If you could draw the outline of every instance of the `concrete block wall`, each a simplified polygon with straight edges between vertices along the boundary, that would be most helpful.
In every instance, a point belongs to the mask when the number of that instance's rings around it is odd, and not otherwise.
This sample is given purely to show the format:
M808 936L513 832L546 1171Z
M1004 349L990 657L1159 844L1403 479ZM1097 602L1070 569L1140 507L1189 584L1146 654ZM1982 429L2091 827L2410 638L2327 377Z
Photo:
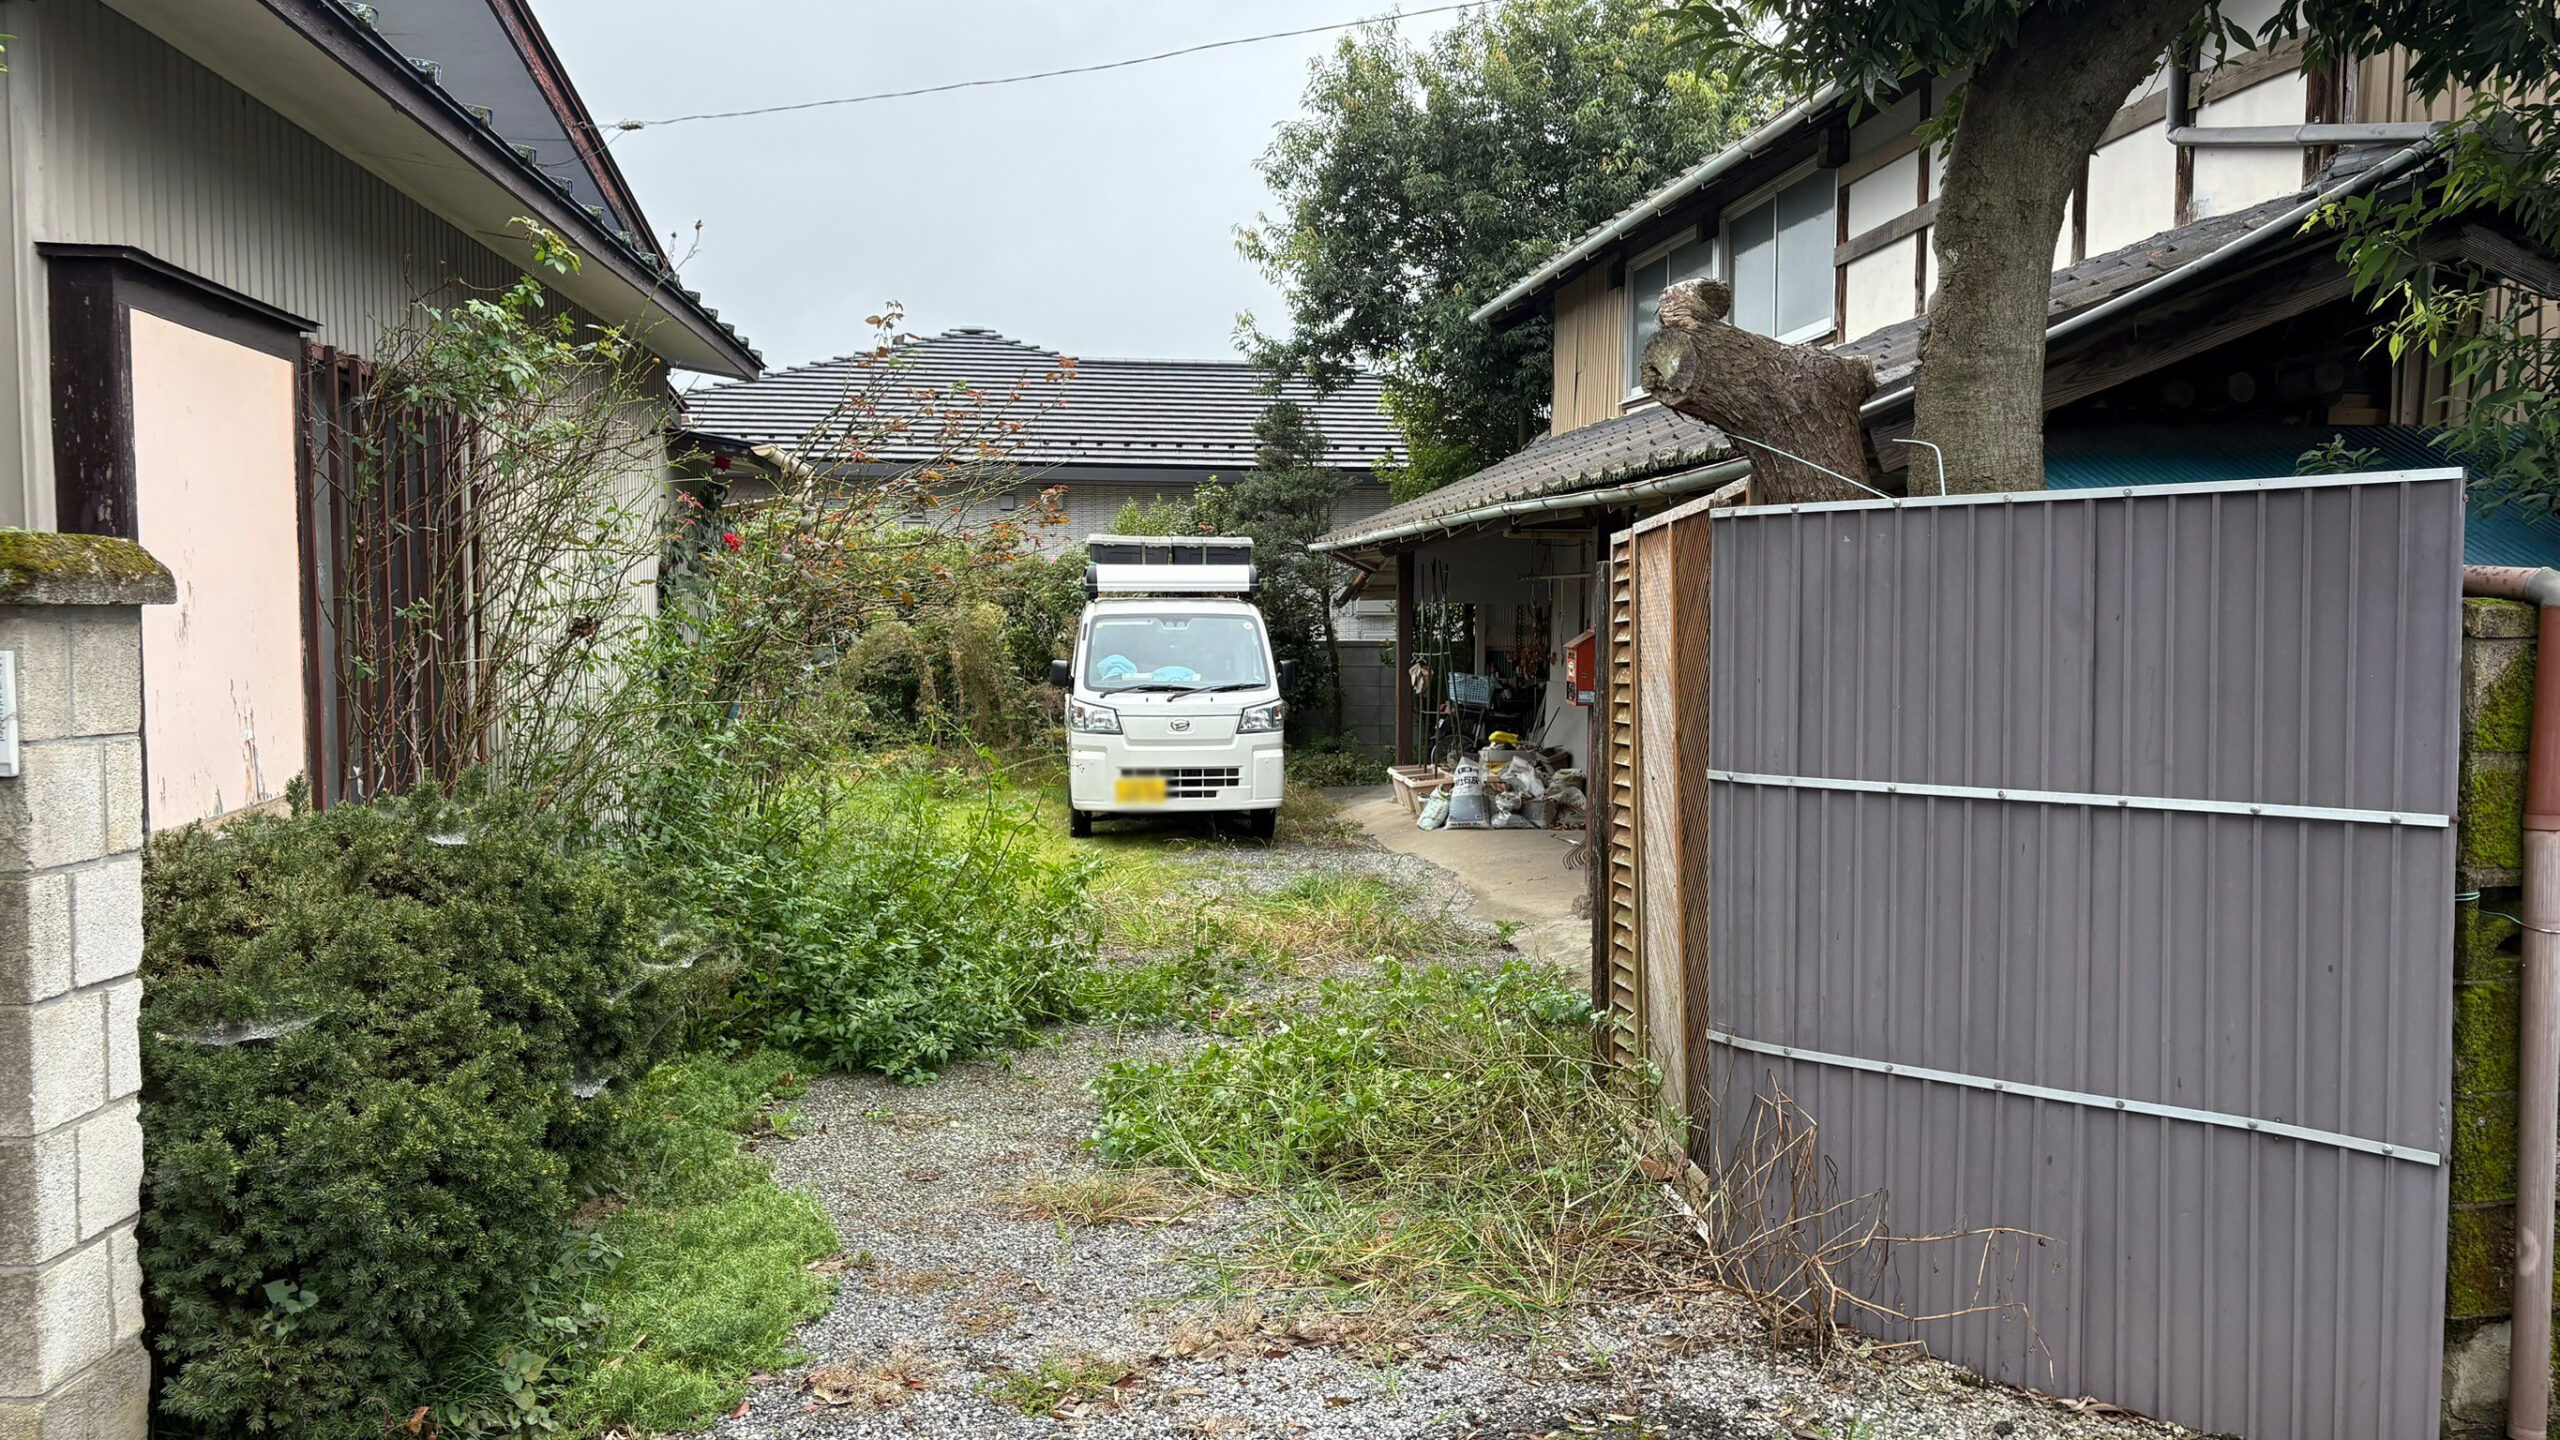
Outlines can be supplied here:
M147 1433L149 1364L142 1336L141 1276L135 1234L144 1154L138 1115L142 819L140 605L170 600L169 574L127 541L0 531L0 647L16 661L19 775L0 779L0 1440L132 1440Z
M2463 601L2463 721L2456 877L2455 996L2448 1177L2450 1208L2447 1247L2447 1348L2441 1433L2448 1437L2504 1434L2515 1234L2520 993L2520 889L2525 759L2532 719L2539 614L2527 604L2475 598Z

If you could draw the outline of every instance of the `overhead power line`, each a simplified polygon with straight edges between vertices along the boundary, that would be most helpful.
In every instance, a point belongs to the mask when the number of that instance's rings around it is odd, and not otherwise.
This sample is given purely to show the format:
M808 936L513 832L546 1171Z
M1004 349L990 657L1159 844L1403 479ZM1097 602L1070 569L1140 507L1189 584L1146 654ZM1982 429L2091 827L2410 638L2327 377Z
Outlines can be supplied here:
M1407 11L1374 15L1354 20L1208 42L1147 55L1094 64L999 77L961 81L909 89L725 111L700 113L646 120L624 119L612 127L623 132L701 121L750 117L851 105L1122 69L1210 51L1475 8L1486 0L1467 0Z

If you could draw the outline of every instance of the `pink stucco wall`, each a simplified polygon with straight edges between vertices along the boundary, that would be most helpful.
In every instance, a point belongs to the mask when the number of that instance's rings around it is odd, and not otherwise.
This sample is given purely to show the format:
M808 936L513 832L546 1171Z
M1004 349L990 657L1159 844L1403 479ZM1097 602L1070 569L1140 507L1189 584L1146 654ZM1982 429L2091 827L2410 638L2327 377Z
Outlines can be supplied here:
M305 701L295 474L293 367L289 361L138 311L131 312L137 539L177 576L177 604L143 611L144 757L149 824L156 830L275 801L305 765Z

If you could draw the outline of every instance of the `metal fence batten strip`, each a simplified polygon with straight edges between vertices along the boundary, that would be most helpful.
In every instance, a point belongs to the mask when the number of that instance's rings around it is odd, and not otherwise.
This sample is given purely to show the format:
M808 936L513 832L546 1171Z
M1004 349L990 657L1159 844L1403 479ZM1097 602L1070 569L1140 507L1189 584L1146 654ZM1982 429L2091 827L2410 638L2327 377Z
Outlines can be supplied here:
M2106 1096L1850 1056L1749 1039L1711 1028L1707 1033L1709 1040L1732 1048L1817 1064L2153 1117L2185 1121L2278 1136L2432 1166L2443 1164L2438 1152L2280 1122L2119 1097Z
M2218 814L2267 819L2291 819L2446 829L2452 818L2442 814L2155 796L2089 793L1912 782L1896 782L1744 772L1710 768L1707 773L1710 781L1746 785L1932 798L1993 800L2018 803L2117 809Z

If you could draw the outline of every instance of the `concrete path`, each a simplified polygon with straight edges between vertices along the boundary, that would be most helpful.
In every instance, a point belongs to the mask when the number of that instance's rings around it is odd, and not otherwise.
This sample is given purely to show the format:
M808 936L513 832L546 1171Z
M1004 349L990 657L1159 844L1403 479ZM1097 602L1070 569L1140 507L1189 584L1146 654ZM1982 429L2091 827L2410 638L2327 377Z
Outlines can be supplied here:
M1586 970L1590 960L1590 923L1580 904L1587 891L1587 873L1581 864L1585 831L1488 829L1420 830L1389 787L1337 787L1324 792L1343 807L1343 817L1383 848L1425 859L1455 874L1475 900L1479 917L1514 926L1511 942L1531 958L1568 970Z

